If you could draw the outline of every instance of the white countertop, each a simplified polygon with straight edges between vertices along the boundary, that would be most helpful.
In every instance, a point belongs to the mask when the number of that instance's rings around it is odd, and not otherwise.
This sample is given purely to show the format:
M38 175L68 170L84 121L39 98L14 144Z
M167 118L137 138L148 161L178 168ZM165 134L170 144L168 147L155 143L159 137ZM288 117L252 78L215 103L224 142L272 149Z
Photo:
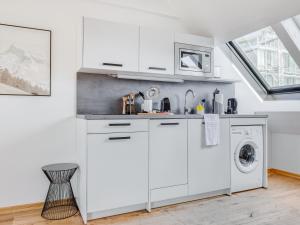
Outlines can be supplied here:
M184 114L176 115L152 115L154 114L148 115L99 115L88 114L84 115L77 115L77 118L81 119L92 120L110 120L131 119L201 119L204 117L201 115L194 114L182 115ZM220 118L266 118L269 116L267 115L246 114L223 114L225 115L220 115Z

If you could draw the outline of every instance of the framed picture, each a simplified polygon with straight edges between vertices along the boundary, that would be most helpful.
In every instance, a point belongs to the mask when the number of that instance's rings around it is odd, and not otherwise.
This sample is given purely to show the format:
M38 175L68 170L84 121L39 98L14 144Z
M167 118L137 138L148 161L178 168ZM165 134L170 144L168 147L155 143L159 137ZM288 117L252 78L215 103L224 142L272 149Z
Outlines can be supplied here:
M0 24L0 95L16 95L39 96L51 96L51 31L47 30L25 27L4 24Z

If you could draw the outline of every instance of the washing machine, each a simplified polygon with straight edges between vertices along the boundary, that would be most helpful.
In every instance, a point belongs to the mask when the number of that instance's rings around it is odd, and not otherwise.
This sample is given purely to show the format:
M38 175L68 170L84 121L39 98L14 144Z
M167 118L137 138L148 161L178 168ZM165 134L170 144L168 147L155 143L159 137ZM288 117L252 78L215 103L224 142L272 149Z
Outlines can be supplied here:
M259 188L263 186L263 168L264 168L263 135L262 126L232 126L231 129L231 192L237 192Z

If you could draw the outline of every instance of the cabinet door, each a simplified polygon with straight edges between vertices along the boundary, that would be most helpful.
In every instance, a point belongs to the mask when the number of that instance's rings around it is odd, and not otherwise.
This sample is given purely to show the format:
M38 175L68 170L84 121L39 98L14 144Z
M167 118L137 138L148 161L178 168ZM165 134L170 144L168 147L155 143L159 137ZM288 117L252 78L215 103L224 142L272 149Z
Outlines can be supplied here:
M174 74L174 33L166 31L161 31L153 29L141 27L140 30L140 72L156 73L165 74Z
M84 29L83 64L83 68L104 69L116 70L131 71L138 71L139 37L139 27L134 25L130 25L114 23L95 19L85 18L84 21Z
M167 187L178 185L187 184L187 120L150 120L150 134L149 138L150 142L149 144L150 148L150 185L152 189Z
M125 133L103 134L88 134L88 185L87 189L88 201L88 213L93 212L112 209L144 203L148 201L148 132L140 132L138 133Z
M205 136L203 120L197 119L193 119L188 121L188 134L189 170L189 194L192 195L210 192L229 188L230 184L230 140L229 123L229 119L220 119L220 130L221 134L220 139L220 144L216 146L206 146L205 141Z

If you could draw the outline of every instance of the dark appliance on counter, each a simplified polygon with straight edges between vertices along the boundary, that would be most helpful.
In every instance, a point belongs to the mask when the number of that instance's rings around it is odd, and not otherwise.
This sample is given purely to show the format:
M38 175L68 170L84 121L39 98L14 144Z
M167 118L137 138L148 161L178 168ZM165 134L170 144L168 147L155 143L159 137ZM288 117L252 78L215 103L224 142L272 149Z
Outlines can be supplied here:
M237 107L238 103L236 99L237 98L230 98L229 100L228 98L228 103L227 110L226 114L235 114L239 113L237 111Z
M169 98L163 98L161 101L161 110L159 111L164 112L170 112L171 110L171 106Z

